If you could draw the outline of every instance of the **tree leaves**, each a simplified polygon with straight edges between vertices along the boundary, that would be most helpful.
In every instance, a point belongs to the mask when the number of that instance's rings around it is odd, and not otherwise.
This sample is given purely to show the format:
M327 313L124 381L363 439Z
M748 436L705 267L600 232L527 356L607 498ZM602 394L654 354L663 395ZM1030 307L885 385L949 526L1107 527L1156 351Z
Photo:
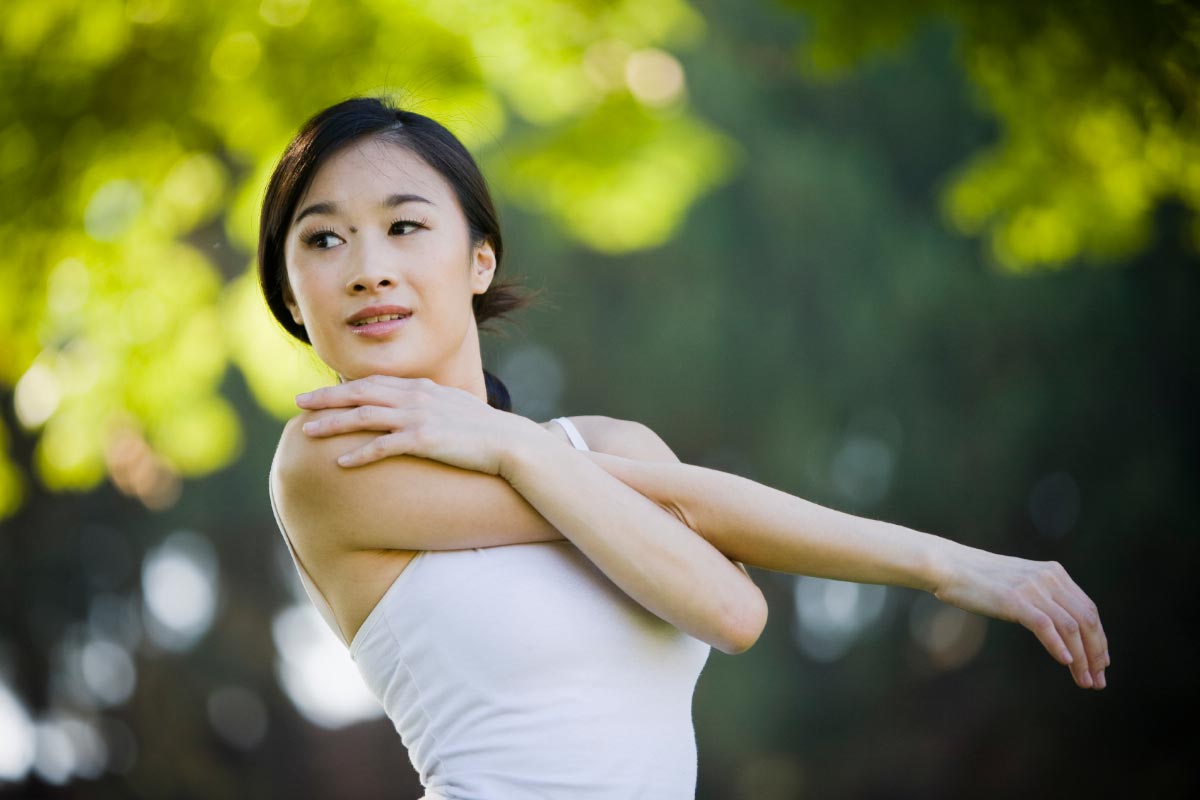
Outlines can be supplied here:
M657 46L695 41L703 21L681 0L594 2L541 0L504 3L267 0L263 3L88 2L62 3L18 0L6 4L0 82L0 234L9 245L0 255L0 385L15 388L17 421L40 441L33 468L42 483L57 488L90 489L109 472L107 452L133 434L161 469L198 476L228 463L238 453L239 425L217 389L230 362L242 370L258 400L280 418L292 414L291 396L330 377L310 351L285 338L256 295L251 272L264 184L289 137L318 109L354 93L385 93L446 123L472 149L512 155L495 170L499 186L592 247L621 251L659 243L675 230L693 201L727 173L724 140L687 112L679 71L674 102L636 100L647 70L631 78L625 62L645 52L660 53L650 64L678 64ZM18 479L0 479L0 517L16 509Z

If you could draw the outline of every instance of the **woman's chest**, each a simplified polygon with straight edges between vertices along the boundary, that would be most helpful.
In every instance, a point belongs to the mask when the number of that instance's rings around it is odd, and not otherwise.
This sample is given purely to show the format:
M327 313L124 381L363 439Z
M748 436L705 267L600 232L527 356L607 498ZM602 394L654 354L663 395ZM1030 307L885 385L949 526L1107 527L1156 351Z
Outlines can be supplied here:
M425 552L413 562L398 591L386 593L381 611L405 662L420 662L424 671L444 671L502 691L541 691L545 684L571 686L611 684L615 688L637 674L642 681L678 680L689 692L710 648L643 608L615 585L570 542L558 541L458 551Z
M328 601L339 624L348 641L352 640L363 623L419 551L382 549L369 551L323 550L317 540L301 535L296 543L310 575ZM597 440L601 432L597 417L575 418L582 433ZM569 443L569 439L561 426L553 422L544 422L542 427L565 443Z

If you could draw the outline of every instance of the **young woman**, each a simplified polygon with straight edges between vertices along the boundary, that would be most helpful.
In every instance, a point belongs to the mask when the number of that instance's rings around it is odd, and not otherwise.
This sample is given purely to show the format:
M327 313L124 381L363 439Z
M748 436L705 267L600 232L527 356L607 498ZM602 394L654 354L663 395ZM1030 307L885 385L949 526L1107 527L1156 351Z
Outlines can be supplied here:
M657 435L640 423L599 416L568 417L539 423L513 413L503 384L482 367L478 324L529 302L512 284L496 281L504 248L484 178L466 149L439 123L374 98L353 98L322 111L307 123L280 159L263 200L259 250L260 284L272 313L289 333L310 345L342 381L296 398L303 411L284 427L269 479L273 508L309 596L351 655L402 737L429 798L693 798L697 763L691 712L692 693L711 646L735 654L752 646L767 621L767 603L741 564L830 578L919 588L963 609L1024 624L1083 687L1104 688L1109 656L1096 608L1059 564L996 555L892 524L842 514L732 474L681 463Z

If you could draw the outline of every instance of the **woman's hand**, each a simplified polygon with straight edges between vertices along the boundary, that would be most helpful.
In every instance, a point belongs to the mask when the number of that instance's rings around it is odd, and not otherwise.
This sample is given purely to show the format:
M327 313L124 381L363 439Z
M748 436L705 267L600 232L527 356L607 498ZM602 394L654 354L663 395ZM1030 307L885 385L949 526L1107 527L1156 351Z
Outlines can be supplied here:
M1057 561L1039 562L1001 555L965 546L956 548L944 578L932 592L938 599L968 611L1019 623L1032 631L1055 659L1070 668L1076 683L1083 688L1103 689L1106 684L1104 670L1110 663L1107 641L1095 605Z
M369 443L340 457L337 462L345 467L360 466L392 455L410 455L432 459L465 469L504 477L506 462L515 445L532 433L547 433L536 423L522 416L497 410L466 390L439 384L429 378L404 378L382 375L372 376L322 388L296 396L297 405L309 410L345 408L343 412L325 414L304 424L302 430L312 436L328 436L363 430L385 432Z

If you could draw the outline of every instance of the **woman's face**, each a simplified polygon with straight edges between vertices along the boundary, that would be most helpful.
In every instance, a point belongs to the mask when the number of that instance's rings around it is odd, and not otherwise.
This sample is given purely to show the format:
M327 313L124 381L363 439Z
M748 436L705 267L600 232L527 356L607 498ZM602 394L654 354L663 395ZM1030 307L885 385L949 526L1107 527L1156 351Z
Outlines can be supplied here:
M449 183L419 157L393 142L371 138L345 146L322 163L297 207L287 235L285 254L288 285L283 295L295 321L304 325L316 354L347 381L378 373L403 377L429 377L443 384L463 386L482 381L478 334L472 308L472 297L487 290L495 273L495 258L490 242L472 249L466 220ZM363 327L352 325L349 318L371 306L401 306L412 311L403 322L384 322Z

